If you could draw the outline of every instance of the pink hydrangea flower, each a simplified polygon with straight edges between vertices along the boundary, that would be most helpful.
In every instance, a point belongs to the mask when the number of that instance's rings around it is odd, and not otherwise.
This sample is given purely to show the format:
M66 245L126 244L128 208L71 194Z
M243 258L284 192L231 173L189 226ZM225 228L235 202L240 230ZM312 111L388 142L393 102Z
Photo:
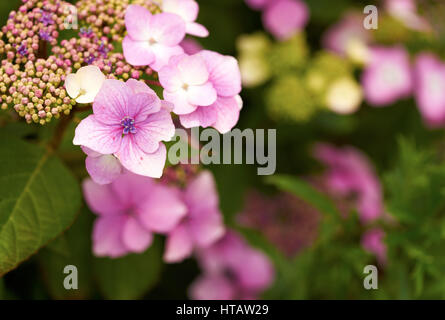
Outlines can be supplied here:
M197 18L199 11L199 6L196 1L192 0L163 0L161 5L163 12L167 12L179 15L185 21L186 25L186 33L192 35L200 37L207 37L209 34L208 30L202 25L195 22Z
M157 97L156 93L143 82L131 79L125 83L117 80L107 79L103 84L93 103L93 114L82 120L76 129L73 143L87 148L104 155L115 155L126 169L137 174L156 178L161 176L166 160L166 146L160 141L169 141L175 135L175 128L170 113L170 109Z
M183 114L187 114L195 111L198 106L208 106L214 103L217 98L217 93L209 78L210 74L204 59L200 54L190 55L183 54L172 58L167 66L166 66L159 71L159 78L161 83L164 88L164 99L174 104L174 112L179 115Z
M332 51L341 55L346 55L352 46L360 44L365 45L370 42L370 35L368 30L363 27L363 15L354 12L346 14L339 22L330 27L324 35L322 41L324 47Z
M180 120L182 125L187 128L199 126L206 127L212 126L222 133L226 133L236 125L242 105L242 101L239 95L241 88L241 76L237 60L229 56L225 56L215 52L204 50L192 56L193 59L181 57L175 57L170 60L169 65L163 68L159 73L160 81L164 88L164 98L169 101L175 104L174 112L180 115ZM191 87L192 91L188 92L190 87L189 83L185 82L184 79L193 79L198 86L196 87ZM216 93L216 99L209 105L206 104L215 97L213 95L213 89ZM205 104L198 103L205 100ZM200 82L195 80L199 78ZM205 79L205 85L202 84ZM183 64L182 61L188 62Z
M374 228L365 232L362 237L361 243L363 248L367 251L375 255L380 265L385 265L387 260L387 248L384 242L385 233L382 229L378 228Z
M221 213L218 207L218 196L213 177L210 172L204 171L191 181L183 192L182 198L187 208L187 215L179 225L169 233L166 245L166 251L164 255L164 260L170 263L175 262L179 262L190 256L195 248L204 248L209 246L222 237L225 231Z
M110 154L105 155L94 151L86 147L82 146L81 148L87 156L85 161L86 169L93 181L98 184L109 184L115 180L123 173L124 169L120 162L114 155Z
M83 184L83 190L86 201L91 210L99 216L95 222L93 232L93 250L95 255L116 258L132 252L137 253L143 252L151 245L154 232L165 233L173 229L186 213L186 208L176 190L156 183L152 179L130 173L125 173L117 178L112 184L100 185L87 178Z
M127 9L125 16L125 23L128 34L124 39L122 44L124 56L128 63L135 66L142 66L149 65L153 70L157 71L167 64L171 57L182 53L183 51L179 44L183 40L186 30L186 24L180 16L168 12L152 15L149 10L141 6L135 5L130 5Z
M364 71L362 78L362 82L364 89L366 99L371 105L378 106L384 106L393 103L399 99L408 97L411 93L413 88L412 73L408 54L404 48L400 47L387 48L383 47L375 47L371 49L369 62Z
M272 265L267 256L260 251L249 246L237 233L230 231L220 240L211 247L201 250L198 254L198 260L203 271L203 273L192 285L189 291L190 298L201 300L219 300L242 299L255 299L259 294L270 286L274 278L274 270Z
M357 208L361 221L365 223L371 222L382 216L384 212L383 205L383 197L380 183L370 163L362 153L354 148L350 147L339 148L326 144L317 144L314 150L314 157L327 166L327 170L324 175L324 180L330 190L334 194L340 197L347 197L351 195L355 195Z
M299 0L277 0L269 3L264 10L263 15L263 23L266 30L267 30L279 40L286 40L305 27L309 18L309 11L305 3Z
M428 53L424 53L419 55L416 59L414 71L416 84L415 87L415 97L421 113L427 124L432 127L436 127L445 124L445 64L432 54Z

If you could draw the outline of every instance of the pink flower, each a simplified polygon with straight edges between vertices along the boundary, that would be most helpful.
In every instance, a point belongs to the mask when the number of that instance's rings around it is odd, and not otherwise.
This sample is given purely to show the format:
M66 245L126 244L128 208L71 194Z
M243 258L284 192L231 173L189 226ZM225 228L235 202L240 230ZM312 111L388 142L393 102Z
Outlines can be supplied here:
M408 54L404 48L400 47L387 48L383 47L373 47L370 53L370 60L362 76L362 83L364 88L366 100L371 104L377 106L382 106L391 104L401 98L406 98L411 94L413 86L412 75L409 58Z
M337 148L327 144L317 144L314 150L314 157L327 166L327 170L324 175L324 179L329 189L335 194L340 197L347 197L355 194L357 210L363 223L368 223L380 217L384 212L381 186L372 166L363 154L359 151L351 147Z
M356 13L347 13L340 21L329 28L323 36L323 46L328 49L341 55L347 55L349 50L354 50L354 46L360 45L364 46L370 42L370 35L368 30L363 27L363 15Z
M414 30L423 31L430 31L431 27L428 21L417 13L416 2L415 0L385 0L384 6L388 13L405 24L405 26Z
M383 240L385 236L385 232L379 228L375 228L365 232L362 237L361 243L363 248L367 251L375 255L380 265L385 265L387 260L387 248Z
M123 172L124 168L122 166L120 162L115 156L110 154L106 155L96 152L86 147L82 146L82 149L87 156L85 163L86 165L86 169L89 174L94 182L101 185L110 183L117 179Z
M263 22L265 29L266 29L279 40L286 40L305 27L309 18L309 12L305 3L299 0L276 0L267 5L263 13Z
M263 291L269 287L273 281L274 275L273 267L267 256L260 251L249 246L239 235L232 231L230 231L220 240L211 247L199 251L198 256L198 260L204 273L192 284L188 294L194 299L201 300L255 299Z
M179 44L185 36L186 27L185 23L181 17L175 14L169 13L163 13L152 15L149 10L137 5L130 5L127 9L125 16L125 23L128 34L124 39L122 44L124 56L128 63L135 66L142 66L149 65L153 70L157 71L167 64L170 58L175 55L181 54L183 51Z
M113 183L106 185L99 185L88 178L83 184L83 190L86 201L92 211L99 216L94 225L93 234L93 250L95 255L116 258L132 252L139 253L144 251L151 245L153 238L153 232L164 233L168 232L175 227L180 220L186 213L186 209L176 190L156 183L151 179L130 173L126 173L118 177Z
M93 103L93 114L82 120L76 129L73 144L83 146L103 155L115 155L126 169L136 174L153 177L161 177L166 160L166 149L162 141L168 141L174 136L175 128L168 108L163 104L154 91L149 88L145 83L131 79L125 83L117 80L107 79L103 84Z
M196 110L198 106L208 106L214 103L217 98L217 93L209 78L210 74L204 58L199 54L189 56L184 54L171 58L169 64L159 71L159 78L161 83L164 88L164 98L168 101L174 103L174 112L179 115L191 113Z
M429 126L436 127L445 124L445 64L440 61L434 54L424 53L418 56L415 63L415 72L414 70L416 84L415 87L415 95L421 114Z
M164 255L164 260L169 263L181 261L191 255L194 248L204 248L209 246L223 236L225 229L220 211L218 207L218 197L213 178L210 172L204 171L188 184L182 195L183 200L187 208L187 215L179 225L169 233L166 245L166 251Z
M192 35L200 37L207 37L209 34L208 30L202 25L194 21L198 18L199 7L196 1L192 0L162 0L162 11L176 14L184 20L186 24L186 33Z
M232 57L222 55L212 51L204 50L192 56L194 58L175 57L170 60L169 65L159 72L160 81L164 88L164 98L176 105L174 112L180 115L181 124L187 128L199 126L206 127L212 126L222 133L226 133L236 125L242 105L242 101L239 95L241 88L241 76L237 60ZM210 105L206 104L214 98L213 92L216 92L216 98ZM183 79L190 79L185 84ZM191 79L194 86L189 86Z

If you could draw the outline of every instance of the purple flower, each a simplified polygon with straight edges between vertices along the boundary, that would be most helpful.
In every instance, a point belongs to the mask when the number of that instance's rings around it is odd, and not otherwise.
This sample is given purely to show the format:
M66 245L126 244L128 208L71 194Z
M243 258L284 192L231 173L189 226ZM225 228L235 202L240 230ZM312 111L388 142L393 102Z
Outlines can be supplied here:
M17 51L21 56L25 56L28 55L28 50L25 44L23 44L19 46L17 50Z
M127 62L135 66L144 66L149 65L153 70L157 71L167 64L171 57L183 53L183 51L179 44L183 39L185 35L186 25L180 16L170 13L163 13L152 15L146 8L136 5L130 5L127 9L125 16L125 23L128 34L124 39L122 45L125 58Z
M182 197L187 209L187 215L179 225L169 233L166 245L166 251L163 259L167 262L179 262L190 256L195 248L205 248L210 246L223 236L225 229L220 211L218 207L218 196L213 177L210 172L204 171L198 175L195 179L188 183Z
M408 97L411 93L413 88L412 73L410 64L409 55L403 47L395 47L391 48L379 47L372 47L370 54L370 58L362 77L362 84L364 88L365 98L371 105L378 106L383 106L391 104L399 99Z
M434 127L440 126L445 124L445 64L439 60L439 58L432 54L428 53L424 53L419 55L416 59L414 72L416 85L415 86L415 97L421 113L424 119L429 126Z
M162 103L154 91L149 88L145 83L131 79L125 83L117 80L107 79L103 84L93 103L93 114L82 121L78 126L75 133L74 144L83 146L104 155L115 155L126 169L137 174L157 178L161 176L166 159L166 146L160 141L169 141L174 135L175 128L167 105Z
M41 39L45 41L51 41L52 39L52 38L49 32L45 30L40 30L39 33L40 40Z
M328 167L324 175L324 179L327 186L333 194L339 197L347 197L353 195L356 197L356 205L360 218L364 223L368 223L380 217L384 212L382 190L378 179L371 165L364 155L359 151L351 147L337 148L327 144L317 144L314 150L314 157Z
M52 17L52 14L53 13L42 10L40 11L42 15L39 20L39 22L43 23L44 26L48 26L49 25L54 24L54 21Z
M260 251L250 247L239 235L232 231L230 231L220 240L211 247L199 251L198 256L198 260L203 271L203 273L192 285L189 291L190 298L201 300L218 300L241 299L254 299L272 283L274 278L274 270L272 265L267 256Z
M81 29L80 27L80 31L79 33L80 37L90 38L94 36L93 30L90 28L86 28L82 27Z
M160 184L156 184L152 179L130 173L126 173L109 185L100 185L89 179L83 182L83 190L86 201L91 210L99 216L94 225L93 234L93 251L96 256L107 256L113 258L117 258L132 252L139 253L144 251L151 245L154 232L165 233L172 229L186 213L186 209L175 189L169 188Z

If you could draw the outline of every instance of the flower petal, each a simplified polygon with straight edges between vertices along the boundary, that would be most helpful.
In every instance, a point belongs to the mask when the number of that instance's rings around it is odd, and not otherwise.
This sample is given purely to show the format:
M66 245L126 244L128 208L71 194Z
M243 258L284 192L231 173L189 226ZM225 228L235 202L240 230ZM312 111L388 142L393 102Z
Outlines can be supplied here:
M136 218L129 216L127 219L123 227L122 236L122 241L126 248L131 252L140 253L144 251L152 244L153 238L152 233L143 228L140 223Z
M169 233L168 238L166 244L166 250L164 254L164 261L168 263L174 263L179 262L183 260L191 255L193 250L193 244L190 236L185 226L184 225L180 225L173 230L173 231Z
M86 66L79 69L76 74L80 82L81 90L81 94L76 100L76 102L81 103L92 103L100 90L105 80L105 76L97 66L91 65L90 66Z
M122 167L118 159L112 155L102 155L98 157L88 156L85 161L86 165L86 169L94 181L99 184L108 184L112 182L118 178L122 173Z
M205 50L198 53L203 57L207 64L210 74L209 78L217 92L219 96L228 97L238 95L241 90L241 75L237 60L230 56L225 56L212 51Z
M123 53L125 58L128 63L134 66L146 66L152 64L155 60L155 56L151 47L148 41L137 41L132 39L127 35L122 42Z
M153 17L150 11L142 6L136 5L129 5L125 13L125 25L128 33L131 38L135 40L142 41L144 40L147 41L151 38L151 27L150 23Z
M208 106L214 103L217 99L217 93L212 84L208 82L207 84L196 86L190 86L187 90L188 103L201 106Z
M162 8L164 12L168 12L176 14L180 16L184 21L189 22L195 21L198 15L199 7L195 1L191 0L162 0Z
M151 190L149 195L145 201L141 205L138 210L138 218L146 229L154 231L154 232L163 233L169 232L177 226L180 221L187 213L187 208L181 199L180 194L176 189L160 185L155 185Z
M157 95L155 91L148 86L145 82L130 78L126 82L127 85L135 94L140 93L147 93L153 95Z
M205 84L209 78L209 72L207 68L205 60L198 54L189 56L184 54L181 59L176 66L179 71L182 81L190 86L201 85Z
M235 289L230 280L222 275L203 275L193 282L189 290L189 295L191 299L198 300L231 300L236 298L235 293Z
M191 22L186 24L186 33L197 37L208 37L209 33L209 32L207 29L207 28L200 24L195 22Z
M161 84L164 89L170 92L175 92L180 89L183 83L182 83L179 70L172 62L172 60L170 60L169 65L165 66L160 70L158 74L159 76L159 80Z
M158 71L165 66L168 65L170 58L174 57L175 56L183 54L183 49L179 45L171 46L166 46L162 44L155 44L151 46L151 50L152 50L155 58L153 62L149 64L151 65L150 66L154 71Z
M130 142L124 145L121 149L116 155L120 161L123 166L128 170L136 174L156 178L160 178L162 175L166 160L166 148L161 142L157 151L149 154L144 152L138 147L136 143L130 141Z
M159 14L154 15L151 22L151 37L159 43L168 46L175 46L179 44L185 36L185 23L183 19L179 16L171 13L164 12Z
M180 115L180 119L181 125L187 128L191 128L201 126L205 128L210 126L214 124L217 120L218 113L215 107L208 106L210 107L199 107L194 111L188 114Z
M196 105L190 104L188 101L187 93L186 91L181 89L175 92L171 92L164 90L163 95L165 100L172 103L174 106L173 112L179 115L188 114L196 110L198 106Z
M240 110L242 106L242 99L238 96L228 98L223 98L219 97L213 105L207 108L214 107L217 114L217 119L213 126L216 129L222 134L226 133L232 129L236 124L238 122Z
M129 100L128 111L128 116L135 120L136 126L140 122L145 121L150 114L154 114L159 112L161 108L161 101L155 93L155 95L143 92L132 95Z
M81 88L80 80L78 76L76 74L72 73L66 76L65 84L65 88L68 94L71 98L75 99L79 96Z
M162 141L170 141L175 134L175 128L169 111L163 109L158 112L150 115L142 122L136 124L137 132L134 136L134 142L138 145L140 149L146 153L152 153L156 151L159 147L159 143Z
M97 120L105 124L116 125L120 125L121 120L126 116L130 116L129 109L129 102L130 98L133 94L132 90L122 81L112 79L108 79L104 81L101 89L97 95L93 104L93 111Z
M121 240L122 227L126 217L122 215L113 216L103 217L97 219L94 224L93 233L93 251L96 256L101 257L107 256L113 258L117 258L122 256L128 253L127 248L123 244Z
M86 179L82 185L83 193L86 201L90 209L95 213L101 215L116 215L124 209L124 206L109 185L100 185L96 183L90 179Z
M122 139L120 135L122 131L120 127L114 126L106 125L98 121L97 120L95 115L91 115L80 122L75 131L75 136L73 142L74 145L82 145L102 154L112 154L116 152L120 149Z

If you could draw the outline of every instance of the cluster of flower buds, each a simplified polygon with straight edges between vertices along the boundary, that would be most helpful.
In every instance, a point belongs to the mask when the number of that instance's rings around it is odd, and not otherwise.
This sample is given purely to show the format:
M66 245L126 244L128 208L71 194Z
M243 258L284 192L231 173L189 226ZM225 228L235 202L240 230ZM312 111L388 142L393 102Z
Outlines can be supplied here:
M68 95L64 86L64 82L67 75L75 72L83 66L92 65L99 67L106 77L125 80L132 78L139 79L144 74L148 76L152 75L152 70L148 67L136 67L127 63L122 53L115 49L114 42L122 40L125 32L124 15L126 8L129 4L129 0L97 1L93 4L88 1L79 1L75 6L65 1L57 0L25 0L18 10L10 13L6 25L2 27L0 34L0 52L3 58L0 67L0 101L2 109L12 108L29 123L45 124L53 118L58 118L63 114L68 115L76 104L76 100ZM155 11L158 6L148 3L145 8Z

